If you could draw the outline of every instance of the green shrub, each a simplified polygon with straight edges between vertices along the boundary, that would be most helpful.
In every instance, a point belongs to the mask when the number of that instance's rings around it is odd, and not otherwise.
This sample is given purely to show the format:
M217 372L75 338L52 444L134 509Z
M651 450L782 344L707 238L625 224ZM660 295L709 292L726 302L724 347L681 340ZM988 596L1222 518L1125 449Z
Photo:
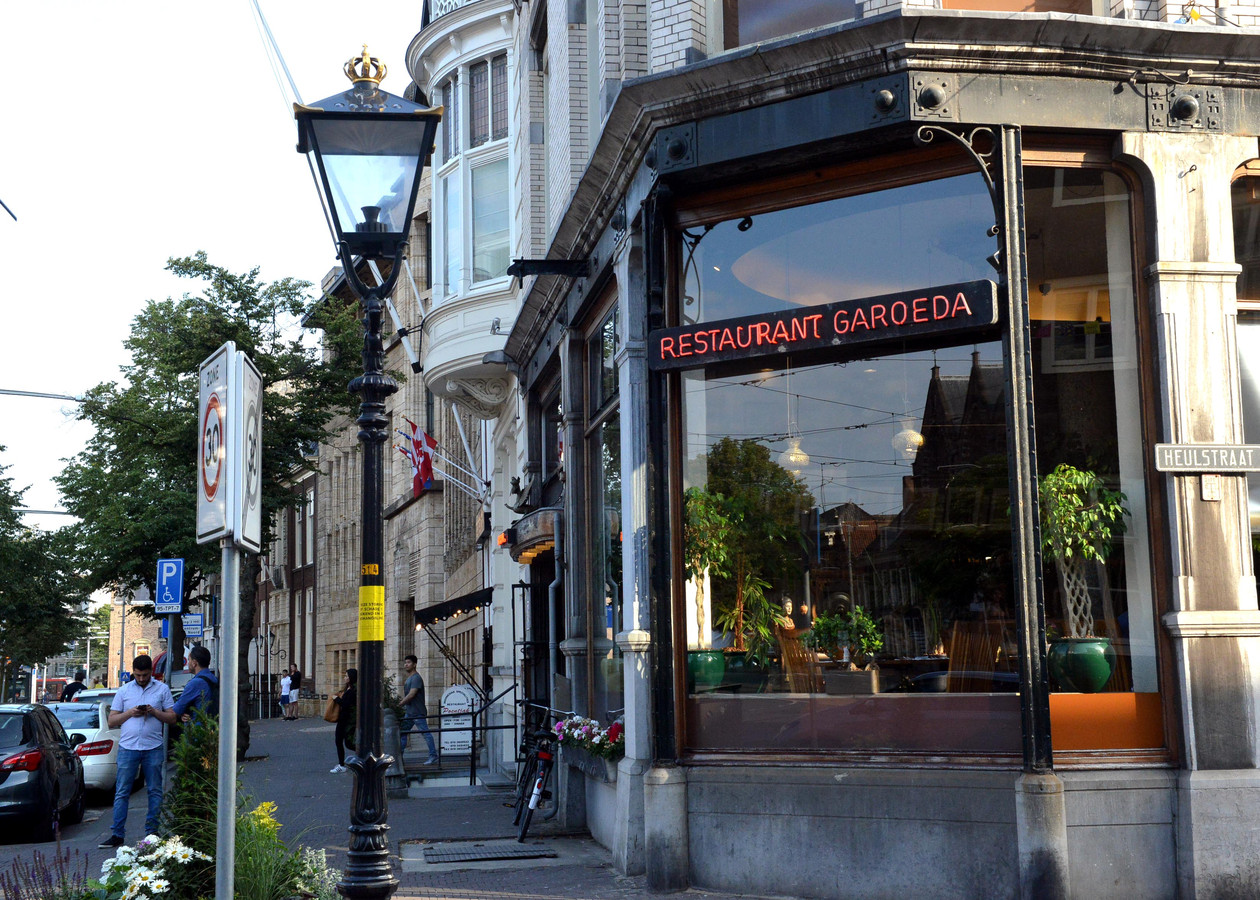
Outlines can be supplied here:
M215 817L218 793L218 720L198 712L192 721L184 725L182 737L171 744L171 755L174 765L174 775L164 795L162 818L163 829L166 834L179 836L189 848L214 859L217 839ZM172 875L172 900L194 899L214 895L215 867L213 861L199 860L181 868Z

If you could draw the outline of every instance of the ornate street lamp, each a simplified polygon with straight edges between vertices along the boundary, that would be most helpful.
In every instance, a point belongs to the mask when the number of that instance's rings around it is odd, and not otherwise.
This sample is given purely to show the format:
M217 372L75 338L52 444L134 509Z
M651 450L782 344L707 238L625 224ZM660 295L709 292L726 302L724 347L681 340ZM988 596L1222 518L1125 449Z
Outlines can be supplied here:
M310 106L295 104L300 152L308 154L348 283L362 301L364 314L363 375L354 379L348 388L361 396L358 437L364 446L362 473L362 538L358 636L358 752L346 761L354 778L348 859L338 890L346 898L388 898L398 887L389 859L385 772L394 760L382 752L380 715L383 691L384 588L382 496L384 443L388 440L385 400L398 389L395 381L385 373L381 332L384 304L400 273L422 170L431 153L442 109L425 107L379 89L387 67L368 55L365 45L362 55L347 62L344 69L352 88ZM358 278L355 259L391 261L385 283L369 288Z

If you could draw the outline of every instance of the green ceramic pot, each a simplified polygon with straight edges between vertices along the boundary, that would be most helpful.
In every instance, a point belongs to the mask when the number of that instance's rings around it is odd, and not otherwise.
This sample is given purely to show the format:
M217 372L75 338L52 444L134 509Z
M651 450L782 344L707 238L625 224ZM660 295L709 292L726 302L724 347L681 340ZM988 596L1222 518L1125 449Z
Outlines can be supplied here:
M758 659L743 652L732 651L725 653L725 682L743 693L758 693L764 690L768 680L768 670L766 664Z
M722 683L725 667L724 654L719 650L687 650L688 681L693 690L703 691L714 688Z
M1050 675L1061 691L1087 693L1099 692L1108 682L1114 669L1116 654L1108 638L1083 637L1079 638L1059 638L1050 642L1047 660Z

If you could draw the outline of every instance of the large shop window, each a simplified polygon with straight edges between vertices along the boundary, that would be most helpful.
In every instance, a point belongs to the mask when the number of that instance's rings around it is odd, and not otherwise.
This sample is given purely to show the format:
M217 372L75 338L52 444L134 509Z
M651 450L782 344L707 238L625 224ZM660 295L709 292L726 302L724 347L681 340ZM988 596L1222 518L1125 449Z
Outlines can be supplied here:
M587 464L589 476L587 533L592 541L589 591L594 693L589 716L606 723L617 718L624 709L624 677L622 652L615 642L616 634L622 630L622 608L621 439L619 396L614 356L617 348L617 307L612 308L587 338Z
M1237 295L1239 306L1237 341L1243 415L1244 438L1247 443L1260 443L1260 176L1246 175L1235 180L1232 189L1235 260L1242 268L1237 284ZM1252 536L1253 571L1260 570L1260 475L1247 475L1250 532Z
M803 356L769 330L759 334L769 352L682 371L679 502L685 531L676 538L686 582L675 598L685 637L685 746L692 751L867 751L1019 757L1021 743L1016 606L1012 571L1005 405L1009 373L995 328L933 334L926 326L907 344L885 340L864 351L843 339ZM1129 188L1121 177L1103 169L1029 168L1025 176L1036 433L1043 498L1062 496L1065 524L1073 493L1112 512L1106 532L1074 532L1066 524L1058 545L1046 544L1044 577L1053 686L1052 725L1056 751L1162 747L1143 470ZM930 320L939 285L993 281L992 207L980 177L968 174L706 222L681 215L679 324L710 323L709 340L721 342L728 319L798 313L826 304L827 323L852 337L860 328L857 312L830 314L837 304L905 292L930 299L918 309ZM864 307L866 336L898 316L887 304Z

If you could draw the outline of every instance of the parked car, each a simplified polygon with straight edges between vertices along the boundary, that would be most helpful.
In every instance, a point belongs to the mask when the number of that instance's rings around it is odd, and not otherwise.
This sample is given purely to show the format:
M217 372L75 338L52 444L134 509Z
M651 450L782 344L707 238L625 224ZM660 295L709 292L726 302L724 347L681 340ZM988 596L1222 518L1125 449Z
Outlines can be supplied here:
M59 819L62 826L82 822L85 810L84 765L73 749L80 740L70 738L58 720L47 707L29 704L0 704L0 822L29 827L36 841L53 839L55 822Z
M84 691L72 701L47 704L70 737L82 736L82 741L75 746L75 754L82 761L85 785L89 789L113 792L116 779L119 729L111 729L108 724L108 711L113 698L114 691ZM81 698L84 694L107 695Z

